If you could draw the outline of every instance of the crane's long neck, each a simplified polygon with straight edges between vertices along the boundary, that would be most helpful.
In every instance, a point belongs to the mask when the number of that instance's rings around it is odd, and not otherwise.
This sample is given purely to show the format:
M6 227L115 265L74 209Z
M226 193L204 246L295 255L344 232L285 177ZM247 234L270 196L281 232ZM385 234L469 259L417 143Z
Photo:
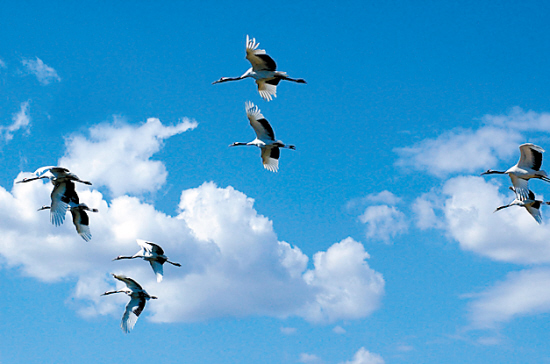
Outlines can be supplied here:
M50 179L50 177L48 176L41 176L39 177L25 178L22 180L15 183L24 183L36 180L43 179Z
M125 294L125 291L123 290L115 290L111 291L107 291L101 295L109 295L111 294L124 292Z
M173 262L168 260L165 262L167 262L175 266L180 267L181 267L181 264L176 262Z
M482 173L481 175L492 174L506 174L506 171L499 171L491 170L487 170L487 171Z
M140 258L143 256L135 254L137 255L131 256L123 256L121 255L113 259L114 260L129 259Z
M230 147L239 146L249 146L254 145L250 143L238 142L236 142L232 144L231 143Z

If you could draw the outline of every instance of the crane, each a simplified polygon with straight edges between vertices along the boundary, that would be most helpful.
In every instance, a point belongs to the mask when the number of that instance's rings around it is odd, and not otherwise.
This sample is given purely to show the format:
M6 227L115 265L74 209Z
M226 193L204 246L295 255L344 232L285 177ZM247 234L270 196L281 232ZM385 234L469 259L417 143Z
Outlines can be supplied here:
M166 262L178 267L181 267L181 264L168 260L168 258L165 254L163 249L157 244L140 239L136 239L137 243L142 249L132 256L124 256L120 255L112 260L131 259L140 258L145 260L149 262L157 278L157 282L161 282L163 278L163 264Z
M281 140L276 140L274 132L270 124L261 113L258 107L251 102L247 101L245 105L246 112L251 126L254 130L256 134L256 139L248 143L236 142L230 145L230 147L239 146L255 146L261 149L261 157L264 168L272 172L277 172L278 168L280 153L280 148L296 149L294 145L285 145Z
M281 80L291 81L298 83L308 83L303 79L295 79L288 76L286 72L276 71L277 67L275 61L268 55L267 55L265 50L257 49L259 45L253 37L251 40L247 34L246 41L246 59L251 63L252 67L239 77L222 77L218 80L213 82L213 84L221 83L231 81L241 80L248 77L255 79L261 97L267 101L271 101L273 97L276 97L276 90L277 86Z
M480 175L493 174L508 174L512 182L516 194L520 200L529 200L529 194L528 179L535 178L550 182L546 172L544 170L540 170L542 163L542 154L545 149L531 143L526 143L519 146L520 152L520 158L517 164L504 171L488 170Z
M116 293L124 293L130 296L130 300L125 309L121 322L121 328L125 333L129 333L133 328L144 308L146 303L150 299L157 299L158 297L150 295L133 279L123 275L111 274L114 278L125 283L126 287L119 290L106 291L102 295L108 295Z

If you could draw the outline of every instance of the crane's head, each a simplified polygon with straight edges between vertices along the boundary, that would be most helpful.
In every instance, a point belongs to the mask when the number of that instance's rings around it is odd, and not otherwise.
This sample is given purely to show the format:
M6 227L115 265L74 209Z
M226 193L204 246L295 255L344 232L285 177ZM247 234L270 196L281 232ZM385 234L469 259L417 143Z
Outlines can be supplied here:
M215 84L224 82L229 80L229 78L227 77L222 77L218 80L213 82L212 84Z

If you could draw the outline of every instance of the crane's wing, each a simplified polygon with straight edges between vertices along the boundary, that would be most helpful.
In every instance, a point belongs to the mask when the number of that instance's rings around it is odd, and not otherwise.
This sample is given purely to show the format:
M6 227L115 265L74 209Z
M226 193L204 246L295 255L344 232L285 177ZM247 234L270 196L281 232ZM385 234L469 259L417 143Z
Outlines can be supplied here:
M153 250L153 248L151 244L151 243L148 242L144 240L140 239L136 239L136 240L138 244L144 251L145 252L149 252L150 254Z
M527 210L540 225L542 222L542 217L540 211L541 202L540 201L536 201L532 204L524 206Z
M136 323L139 316L145 307L146 301L144 298L138 298L132 297L125 309L125 311L121 321L121 328L125 333L129 333L134 327Z
M66 183L58 183L60 184L55 184L51 194L51 200L50 219L51 223L56 226L60 226L64 221L66 212L69 206L68 201L65 196L66 188Z
M246 58L251 64L254 72L263 71L276 71L276 64L274 60L270 56L266 54L265 50L256 48L260 45L255 40L255 38L250 39L247 34L246 45Z
M50 166L46 166L44 167L39 168L33 173L38 177L39 177L43 175L48 172L49 172L54 176L56 175L51 171L54 169L63 168L61 167ZM67 171L68 173L68 170Z
M270 140L275 141L275 137L273 129L269 123L261 113L257 106L250 102L246 102L245 105L246 110L249 121L256 134L258 139L263 140Z
M157 282L161 282L163 278L163 264L162 264L157 261L153 260L149 261L149 262L152 268L155 273L157 278Z
M70 209L72 216L74 225L79 235L86 241L90 241L92 237L91 232L89 226L89 218L85 210L78 207L73 207Z
M258 91L260 95L263 99L267 101L271 101L276 95L277 86L280 80L281 79L275 78L271 79L266 79L268 80L263 79L257 80L256 81L258 87Z
M154 254L152 255L164 255L164 250L158 245L154 243L146 241L139 239L135 239L139 242L137 243L149 252Z
M516 198L521 201L524 201L530 199L529 197L529 193L530 191L528 185L528 180L522 179L512 174L509 175L514 188L514 192L516 193Z
M278 170L280 151L279 147L266 146L261 148L261 156L264 168L272 172L277 172Z
M525 167L530 168L537 171L541 169L540 168L542 163L542 154L545 150L540 147L530 143L526 143L519 146L520 152L520 158L518 163L518 167L525 168Z
M56 178L65 176L71 173L70 172L68 169L61 167L49 167L49 170Z
M128 288L133 291L142 291L143 289L136 281L131 278L127 277L123 275L119 275L113 274L113 277L125 283Z

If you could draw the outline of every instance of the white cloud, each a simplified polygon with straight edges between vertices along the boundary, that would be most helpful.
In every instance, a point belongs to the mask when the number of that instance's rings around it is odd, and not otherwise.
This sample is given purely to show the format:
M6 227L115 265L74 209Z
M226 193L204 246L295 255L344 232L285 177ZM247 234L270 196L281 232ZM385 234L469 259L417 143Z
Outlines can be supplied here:
M47 65L40 59L37 56L36 59L23 59L21 62L28 72L35 75L40 83L40 84L45 85L55 81L60 82L61 78L59 77L55 69Z
M111 314L119 318L128 299L123 295L104 297L98 295L118 284L108 273L123 273L136 279L152 294L160 297L148 305L145 315L157 322L188 322L216 317L262 315L276 317L299 316L313 322L333 322L337 320L364 317L376 309L383 291L384 282L380 274L369 268L365 260L368 256L360 243L347 239L314 256L315 268L306 271L308 259L297 247L277 240L271 221L255 212L252 199L230 187L220 188L210 182L182 192L179 215L170 216L156 210L152 205L142 202L136 197L120 196L107 203L101 193L81 184L76 185L81 201L100 211L90 216L93 239L87 244L77 234L69 218L59 228L50 224L47 211L35 211L38 207L49 204L51 188L50 183L33 182L14 185L11 193L0 187L0 254L8 267L18 267L26 275L48 282L72 277L77 282L70 305L84 316ZM182 267L165 267L165 280L159 285L149 265L143 261L110 261L120 254L130 255L139 250L135 238L151 240L161 245L172 260L182 263Z
M470 314L470 319L474 328L483 329L497 328L501 324L507 322L516 317L530 315L545 312L550 312L550 268L537 268L539 269L526 270L510 273L504 281L499 283L480 294L472 296L476 299L469 304ZM486 344L494 344L497 339L493 338L483 343Z
M150 159L154 154L159 151L163 144L163 140L196 127L197 123L184 118L173 126L164 126L157 118L149 118L146 123L139 125L129 125L118 119L110 124L105 123L95 126L90 129L88 138L81 135L75 135L66 139L66 153L59 163L83 178L91 181L98 186L106 186L115 197L125 194L138 194L157 191L165 182L168 174L163 162Z
M511 202L514 198L513 193L507 190L507 195L499 194L498 180L491 180L487 181L480 177L457 177L451 179L444 184L440 197L443 201L441 213L444 217L444 228L448 235L457 241L462 249L486 256L494 260L517 263L550 263L550 245L547 240L550 235L550 224L544 222L540 226L524 208L513 206L502 211L494 212L497 207Z
M317 287L315 302L309 303L304 314L305 318L314 322L334 322L341 319L354 319L367 316L379 307L381 297L384 292L384 281L381 274L376 272L368 266L366 260L369 256L362 245L351 238L347 238L340 242L333 245L325 252L319 252L314 255L314 269L306 271L304 278L310 287Z
M28 101L21 103L20 111L16 113L12 116L12 124L7 126L0 126L0 133L7 142L13 139L13 134L17 131L21 129L25 130L27 133L29 132L30 122L31 121L29 113L29 101Z
M297 333L297 328L291 327L281 327L280 330L284 335L293 335Z
M7 68L6 64L1 58L0 61L0 68Z
M404 213L394 206L382 205L375 205L367 207L363 214L358 218L362 223L366 224L366 237L369 239L377 239L389 243L392 239L408 230L408 223Z
M435 199L440 197L433 191L429 193L426 193L416 198L416 199L412 205L412 209L413 215L416 221L416 226L422 230L433 228L444 228L444 222L442 221L442 217L437 215L437 209L442 210L442 206L440 202Z
M337 334L341 335L346 333L346 330L342 327L338 325L339 326L335 326L332 331Z
M384 364L385 362L383 358L378 354L369 352L363 347L357 351L352 360L339 363L342 364Z
M457 129L443 134L437 138L425 140L411 147L395 149L400 156L396 163L397 166L414 170L420 170L436 176L442 177L452 173L480 173L490 168L496 168L499 162L506 161L506 168L515 164L519 158L519 145L528 141L529 133L536 132L550 132L550 113L526 112L516 106L509 114L501 116L494 116L488 115L482 118L483 125L477 130L467 129Z
M320 357L317 356L317 355L305 353L301 353L300 356L299 361L300 363L309 364L318 364L323 363L323 362Z

